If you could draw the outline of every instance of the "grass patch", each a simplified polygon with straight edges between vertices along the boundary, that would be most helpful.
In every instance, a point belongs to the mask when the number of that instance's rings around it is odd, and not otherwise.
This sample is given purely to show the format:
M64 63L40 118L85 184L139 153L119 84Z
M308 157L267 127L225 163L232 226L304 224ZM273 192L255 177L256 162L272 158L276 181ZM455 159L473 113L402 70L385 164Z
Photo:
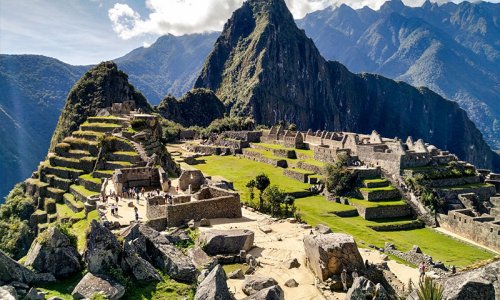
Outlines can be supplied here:
M94 219L98 219L98 213L96 210L88 213L87 218L85 218L73 224L70 229L71 233L73 233L77 238L77 248L79 252L83 252L85 250L86 242L86 232L89 226L90 222Z
M379 178L381 179L367 179L363 180L364 185L365 184L372 183L384 183L389 182L385 179Z
M152 283L145 285L136 284L128 288L125 296L121 299L132 300L146 300L151 299L162 300L185 299L194 299L195 287L185 284L177 282L171 279L167 275L163 275L163 281L156 283Z
M113 152L113 154L122 155L134 156L138 156L137 152L131 151L116 151L118 152Z
M205 174L210 175L219 175L223 176L234 183L235 189L240 192L241 198L244 202L249 200L249 190L245 187L248 181L255 178L259 174L264 173L268 175L272 184L276 184L287 193L297 192L305 190L309 188L309 184L299 182L294 179L283 176L283 169L266 164L239 157L231 156L206 156L201 159L199 164L195 166ZM258 191L255 196L258 197Z
M86 189L84 186L78 185L71 185L70 188L70 190L73 190L79 194L85 197L89 197L100 194L98 192L94 192Z
M62 204L56 203L56 208L59 219L64 218L70 218L75 214L66 204Z
M40 291L48 293L44 296L48 299L52 297L58 297L65 300L72 300L73 298L71 295L71 293L74 288L83 277L84 273L79 273L67 279L62 280L58 280L57 282L49 284L44 284L36 286Z
M351 198L349 200L350 203L358 205L369 208L374 207L380 207L397 206L406 205L406 202L400 199L380 201L371 201L359 199Z
M93 177L89 174L85 174L80 176L79 177L79 178L89 182L94 182L92 183L100 184L101 182L102 181L98 178L95 178Z
M359 188L360 191L368 192L385 191L391 191L396 189L396 188L390 185L385 187L369 188Z
M226 274L227 275L232 272L237 270L240 269L244 272L248 269L248 265L242 264L232 264L228 265L223 265L223 268Z
M92 127L109 128L118 128L122 126L117 124L111 123L105 123L93 122L91 123L87 122L83 122L85 123L81 124L81 128L84 127ZM85 129L84 131L86 131Z
M360 246L372 244L378 247L384 247L385 242L389 242L397 246L400 251L409 251L416 243L427 254L432 256L435 260L439 260L443 262L447 265L455 265L461 267L467 266L494 257L494 253L490 252L440 233L430 228L417 229L404 231L382 232L375 231L367 227L369 225L375 226L376 225L402 223L412 221L409 219L397 219L369 221L359 216L344 218L328 213L329 207L334 208L342 204L331 203L322 197L309 197L298 199L295 202L303 220L313 226L319 223L327 224L335 232L343 232L354 236ZM363 244L359 243L363 240Z

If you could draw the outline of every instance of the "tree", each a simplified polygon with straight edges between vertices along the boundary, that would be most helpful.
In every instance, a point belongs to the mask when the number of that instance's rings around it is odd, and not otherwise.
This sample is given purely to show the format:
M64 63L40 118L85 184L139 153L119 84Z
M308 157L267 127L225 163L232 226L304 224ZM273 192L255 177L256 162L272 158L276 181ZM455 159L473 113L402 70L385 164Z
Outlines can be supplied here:
M347 167L349 159L349 155L342 153L339 154L335 163L326 166L326 181L325 179L327 190L332 194L341 196L345 194L353 189L357 178Z
M296 198L290 195L286 195L286 196L283 201L283 202L285 206L285 216L288 216L289 211L289 207L293 207L294 205L295 199Z
M289 124L287 129L291 131L296 131L297 129L297 128L296 124L292 123Z
M268 188L265 191L263 196L265 199L269 204L271 215L274 216L280 215L281 211L281 203L283 203L285 198L285 194L277 185L273 185Z
M443 296L443 288L439 283L435 281L431 278L426 276L423 281L419 281L419 288L417 291L418 299L421 300L440 300L444 299Z
M251 179L246 185L249 191L250 201L250 206L254 205L253 204L253 202L255 195L254 190L256 187L256 183L255 179Z
M260 191L259 196L260 203L259 204L259 210L262 211L263 209L263 200L262 196L263 192L270 184L270 180L268 176L266 174L262 173L262 174L257 175L255 179L255 183L256 183L255 187Z

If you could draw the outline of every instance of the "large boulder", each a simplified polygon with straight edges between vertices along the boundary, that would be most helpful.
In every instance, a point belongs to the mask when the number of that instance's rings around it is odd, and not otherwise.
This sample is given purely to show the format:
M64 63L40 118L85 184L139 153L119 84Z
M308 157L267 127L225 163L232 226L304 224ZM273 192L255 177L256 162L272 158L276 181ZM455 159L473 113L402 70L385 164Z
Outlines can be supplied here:
M360 270L364 268L363 261L353 237L349 235L340 233L331 233L327 234L305 235L303 240L306 256L306 260L307 264L320 280L324 281L332 275L339 275L344 268L350 273L356 269Z
M108 274L113 269L119 268L120 264L120 255L122 251L122 247L113 233L107 228L95 220L93 220L90 225L90 229L87 235L87 245L84 257L86 263L88 267L89 272L96 274Z
M228 289L226 281L226 276L223 268L218 264L205 278L198 287L195 296L195 300L223 300L232 299L232 296Z
M216 260L212 257L208 256L206 252L198 246L195 246L188 251L188 255L196 268L199 269L207 269L212 270L215 266L217 264Z
M446 280L443 287L444 289L443 298L449 300L487 300L500 299L500 261L496 261L484 267L457 275Z
M372 299L375 292L375 285L368 279L362 276L354 279L354 281L352 285L348 291L346 295L346 300L370 299Z
M125 287L115 281L111 278L103 275L95 275L88 272L80 281L74 289L72 293L73 299L90 299L94 295L99 293L106 297L106 299L112 300L116 300L122 298L125 293Z
M20 282L26 284L40 283L55 282L56 280L52 274L44 273L37 274L22 265L16 261L7 256L5 253L0 250L0 282L7 283L16 282Z
M161 275L158 272L148 261L140 257L127 242L124 245L124 253L122 263L122 269L126 272L131 274L139 281L148 282L157 281L161 281L162 279Z
M80 262L81 258L75 246L71 244L71 240L56 227L52 227L41 234L38 239L34 241L27 255L25 266L31 267L33 269L38 272L45 273L49 273L60 279L70 276L80 271L82 267Z
M249 251L252 248L254 240L254 232L249 230L237 229L232 230L210 230L202 232L199 239L200 243L204 245L204 249L209 255L226 254L235 254L240 253L241 250Z
M259 275L253 275L255 276L250 276L246 277L242 287L242 291L247 295L251 295L256 293L264 289L278 284L276 280L270 277Z
M0 286L0 299L7 300L17 300L18 298L17 292L16 291L14 287L10 286Z
M151 228L141 224L137 224L130 229L125 237L125 242L142 258L146 260L156 267L160 269L172 278L178 281L187 282L195 282L197 275L197 270L189 257L168 241L168 239L157 231Z
M284 300L284 293L282 289L277 285L275 285L261 290L260 291L245 298L242 299L244 300Z

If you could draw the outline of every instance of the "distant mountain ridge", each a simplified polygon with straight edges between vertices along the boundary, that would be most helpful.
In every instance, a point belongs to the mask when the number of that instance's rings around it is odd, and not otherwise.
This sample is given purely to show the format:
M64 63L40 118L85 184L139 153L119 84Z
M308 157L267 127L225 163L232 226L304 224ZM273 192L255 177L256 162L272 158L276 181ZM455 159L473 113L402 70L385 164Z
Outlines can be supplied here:
M338 62L326 61L320 54L312 40L296 26L292 16L283 0L247 0L240 9L236 10L225 26L205 64L194 87L212 89L233 115L251 115L257 123L271 125L281 120L296 124L299 129L344 131L368 133L375 129L384 136L389 136L421 138L430 143L457 154L461 158L482 167L500 168L498 157L484 141L480 132L458 105L425 88L417 89L405 83L394 81L374 74L353 74Z
M463 2L459 4L449 3L440 5L426 1L422 7L407 7L399 0L387 1L377 12L368 8L355 10L344 4L335 9L330 8L312 13L297 22L314 41L325 58L342 62L353 72L371 72L407 82L416 86L426 86L444 96L459 103L467 112L491 146L500 150L500 38L500 4L484 2L475 3Z

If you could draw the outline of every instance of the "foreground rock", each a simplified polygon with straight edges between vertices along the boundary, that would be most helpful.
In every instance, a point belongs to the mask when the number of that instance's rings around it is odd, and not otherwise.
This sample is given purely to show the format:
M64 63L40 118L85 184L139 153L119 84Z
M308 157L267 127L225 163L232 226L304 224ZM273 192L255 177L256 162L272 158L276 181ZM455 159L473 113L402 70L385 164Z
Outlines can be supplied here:
M72 293L73 299L89 299L95 294L100 293L108 299L111 300L115 300L119 299L123 297L125 293L125 287L118 283L112 279L103 275L94 275L88 272L81 280L74 289Z
M126 246L129 244L125 243L124 257L122 263L122 268L125 272L130 273L139 281L148 282L157 281L161 281L162 278L156 269L147 261L139 256L132 249L132 247Z
M58 228L53 227L41 234L43 236L34 241L27 255L25 265L32 268L38 272L43 273L49 273L60 279L65 278L79 272L82 268L80 261L81 258L76 248L71 243L69 238L61 232Z
M451 277L445 281L443 297L448 300L460 300L464 299L473 300L487 300L500 299L500 261L497 261L484 267Z
M253 275L255 276L250 276L246 277L242 287L242 291L247 295L251 295L256 293L262 290L275 285L278 285L277 281L273 278L259 275Z
M0 286L0 299L7 300L17 300L18 298L17 292L16 291L14 287L10 286Z
M284 300L284 291L277 285L275 285L268 288L262 290L248 297L244 298L244 300Z
M254 232L249 230L236 229L234 230L211 230L203 232L202 233L199 239L200 243L204 245L204 249L209 255L226 254L236 254L243 250L248 251L252 248L254 240Z
M351 287L348 291L346 295L346 300L370 299L377 300L388 300L389 298L386 291L383 286L379 284L375 285L372 281L362 276L354 279L354 281Z
M339 275L345 267L349 274L356 269L360 270L364 268L363 261L353 237L349 235L340 233L306 235L303 239L306 256L306 261L308 266L316 275L319 279L323 281L327 279L332 275Z
M205 278L198 287L195 296L195 300L221 300L232 299L232 296L228 289L226 281L226 276L223 269L220 265L217 265Z
M109 229L105 227L97 221L93 220L90 225L90 229L87 235L87 247L84 256L89 272L96 274L108 274L113 269L117 268L120 264L120 254L122 250L121 246L114 234Z
M26 284L55 282L56 280L52 274L44 273L37 274L30 270L25 267L9 257L3 252L0 249L0 282L7 283L16 282L20 282Z
M164 272L172 278L178 281L187 282L195 282L197 275L197 271L190 258L168 241L168 239L157 231L142 224L137 224L131 228L125 237L125 241L139 256Z

